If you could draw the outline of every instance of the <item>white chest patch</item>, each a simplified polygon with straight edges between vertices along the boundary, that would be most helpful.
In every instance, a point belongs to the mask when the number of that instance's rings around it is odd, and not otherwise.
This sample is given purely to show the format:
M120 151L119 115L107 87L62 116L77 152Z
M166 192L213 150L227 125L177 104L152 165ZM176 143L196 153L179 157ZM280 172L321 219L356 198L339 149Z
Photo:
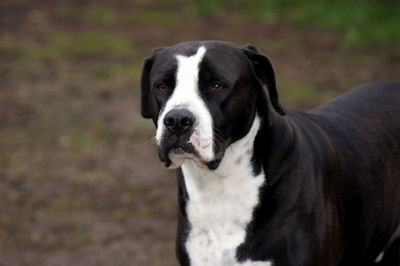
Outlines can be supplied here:
M236 248L245 241L246 228L251 220L254 208L258 205L259 190L265 181L263 172L256 176L253 173L250 161L252 156L254 139L259 128L260 120L256 117L249 133L243 138L229 146L220 165L215 171L198 167L192 160L185 160L182 167L189 198L187 205L187 214L191 227L186 244L190 260L192 266L229 266L236 265L259 266L271 266L272 262L256 262L248 261L240 263L236 260Z

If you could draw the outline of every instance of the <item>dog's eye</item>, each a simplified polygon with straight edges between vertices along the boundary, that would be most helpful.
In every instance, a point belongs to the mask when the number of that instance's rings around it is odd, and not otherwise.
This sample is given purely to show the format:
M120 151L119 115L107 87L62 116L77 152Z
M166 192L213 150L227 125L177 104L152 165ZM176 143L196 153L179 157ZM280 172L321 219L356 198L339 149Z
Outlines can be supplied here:
M217 83L213 83L211 87L213 91L214 90L216 91L220 91L224 88L223 87L221 84Z
M167 87L165 85L161 84L162 85L158 85L157 88L160 92L164 92L167 91Z

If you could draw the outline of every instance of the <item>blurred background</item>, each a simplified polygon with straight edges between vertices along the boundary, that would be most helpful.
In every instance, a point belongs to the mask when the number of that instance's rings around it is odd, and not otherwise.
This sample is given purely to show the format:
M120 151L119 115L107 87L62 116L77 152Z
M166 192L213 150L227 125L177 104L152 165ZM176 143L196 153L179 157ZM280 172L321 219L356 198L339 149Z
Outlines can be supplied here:
M139 110L139 82L143 60L155 48L190 40L215 39L230 41L241 45L252 43L271 59L275 68L282 103L289 108L307 109L321 103L353 87L369 81L400 78L400 1L390 0L338 1L318 0L270 0L215 0L181 1L163 0L132 0L98 1L82 0L60 1L1 0L0 5L0 266L24 265L79 266L104 265L176 265L174 252L176 185L173 171L166 171L159 161L151 139L155 132L151 121L142 119Z

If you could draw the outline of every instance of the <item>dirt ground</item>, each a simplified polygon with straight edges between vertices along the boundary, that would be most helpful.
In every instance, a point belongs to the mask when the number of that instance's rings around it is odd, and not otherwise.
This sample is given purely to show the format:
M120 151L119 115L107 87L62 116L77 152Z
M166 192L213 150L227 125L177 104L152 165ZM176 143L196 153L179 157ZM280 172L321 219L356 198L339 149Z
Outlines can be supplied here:
M393 45L380 45L348 46L341 43L341 31L328 31L282 21L271 23L253 21L234 12L226 12L205 16L198 15L188 7L174 6L165 1L101 1L47 1L3 0L0 4L0 265L9 266L27 265L75 266L108 265L116 266L135 265L176 265L174 250L176 190L174 173L164 169L158 160L153 138L155 131L151 121L141 118L139 110L139 80L143 60L155 48L189 40L214 39L231 41L240 44L252 43L269 56L275 66L282 102L287 108L309 108L353 87L369 81L400 78L400 47Z

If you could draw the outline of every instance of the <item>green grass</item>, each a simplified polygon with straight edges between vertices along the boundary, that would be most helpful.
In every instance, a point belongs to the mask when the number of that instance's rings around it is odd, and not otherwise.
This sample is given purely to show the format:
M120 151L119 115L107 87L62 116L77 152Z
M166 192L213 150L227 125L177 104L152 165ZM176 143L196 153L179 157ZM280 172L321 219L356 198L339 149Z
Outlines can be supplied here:
M0 54L3 52L9 54L10 49L16 49L18 53L14 52L14 57L24 58L27 61L50 61L70 58L74 59L89 58L106 58L131 56L135 51L135 45L133 41L129 39L113 33L90 31L81 31L79 32L51 32L43 33L46 40L46 42L40 46L36 45L28 45L16 43L11 43L0 47Z
M123 56L131 53L134 49L133 42L127 39L114 34L109 33L89 32L81 32L67 39L67 42L60 42L63 40L58 40L54 43L52 48L57 52L61 54L65 54L71 56L81 57L102 56Z
M119 14L116 10L109 8L101 8L97 7L95 8L88 8L85 12L84 17L89 21L106 25L111 25L117 22L119 15Z
M135 82L139 82L139 80L143 64L142 61L136 62L138 61L133 61L135 62L110 62L109 64L105 64L100 66L96 70L96 78L103 80L111 80L122 77L131 79L133 78Z
M153 24L158 25L162 25L171 26L176 25L180 23L182 18L178 13L175 13L163 11L149 10L145 10L147 11L134 12L126 16L126 20L129 22L134 23L136 22Z
M111 216L114 222L121 223L125 221L128 215L128 211L122 208L117 208L112 211Z
M0 43L0 58L2 58L4 60L14 60L23 56L23 51L17 46L14 43L5 41L5 42Z
M297 81L293 80L282 80L279 85L280 93L280 98L284 104L284 105L289 106L310 107L315 105L318 103L329 100L336 95L334 91L320 91L315 87L311 85Z
M348 1L341 0L337 1L311 1L311 4L306 4L307 1L300 1L296 8L292 12L291 17L296 21L313 24L321 28L335 29L335 28L344 30L344 41L348 43L366 43L370 42L383 43L400 43L400 33L399 29L400 23L400 5L398 1L378 1L374 0L364 1Z
M246 17L254 20L278 23L300 23L304 25L311 25L318 28L327 29L335 29L343 31L343 41L347 44L357 44L378 43L383 44L400 43L400 33L399 29L400 21L400 2L393 0L382 1L374 0L357 0L353 1L339 0L334 1L330 0L306 0L302 1L288 0L273 0L269 1L259 0L250 0L243 2L236 0L201 0L196 2L194 9L201 15L211 15L227 9L242 13Z
M222 10L225 6L229 6L229 2L233 2L235 1L213 0L198 0L193 4L188 6L186 11L192 14L202 15L203 16L214 15L218 12Z
M90 22L101 24L107 26L122 22L135 23L146 23L150 24L159 25L171 26L176 25L181 22L182 16L178 13L161 10L145 10L129 12L128 13L120 12L114 9L110 8L88 8L84 14L84 19Z

